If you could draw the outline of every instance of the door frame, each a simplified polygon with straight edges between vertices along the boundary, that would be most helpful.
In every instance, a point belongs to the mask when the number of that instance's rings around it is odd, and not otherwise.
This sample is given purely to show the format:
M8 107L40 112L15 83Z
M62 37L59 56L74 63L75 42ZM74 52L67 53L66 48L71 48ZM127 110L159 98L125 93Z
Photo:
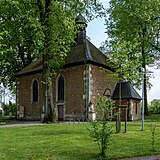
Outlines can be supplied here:
M57 109L57 120L60 121L64 121L65 119L65 107L64 103L60 103L56 105L58 106L56 107ZM59 107L63 107L62 112L62 119L59 119Z

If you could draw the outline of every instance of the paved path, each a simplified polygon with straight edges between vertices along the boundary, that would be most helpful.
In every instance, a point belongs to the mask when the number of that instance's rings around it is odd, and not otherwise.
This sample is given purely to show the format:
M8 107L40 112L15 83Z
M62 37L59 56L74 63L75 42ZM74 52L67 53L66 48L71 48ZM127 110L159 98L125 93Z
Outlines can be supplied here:
M136 157L132 158L120 159L118 160L160 160L160 155L152 155L150 156Z
M11 120L9 121L5 124L1 124L0 127L1 128L13 127L22 126L29 126L38 125L42 125L46 124L41 122L42 121L23 121L15 120Z

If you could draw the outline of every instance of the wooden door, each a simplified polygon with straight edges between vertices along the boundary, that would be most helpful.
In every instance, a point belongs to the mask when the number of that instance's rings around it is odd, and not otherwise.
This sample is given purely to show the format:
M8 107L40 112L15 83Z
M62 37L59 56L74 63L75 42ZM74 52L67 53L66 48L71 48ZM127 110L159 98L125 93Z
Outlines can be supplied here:
M58 121L63 121L64 119L64 106L62 105L58 105Z

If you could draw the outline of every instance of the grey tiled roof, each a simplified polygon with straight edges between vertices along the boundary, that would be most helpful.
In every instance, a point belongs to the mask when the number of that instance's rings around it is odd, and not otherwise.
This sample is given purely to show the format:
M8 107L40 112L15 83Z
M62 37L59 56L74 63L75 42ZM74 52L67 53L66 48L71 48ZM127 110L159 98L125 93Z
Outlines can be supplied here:
M76 17L76 20L75 20L77 24L85 24L86 22L85 18L80 14Z
M84 39L83 43L72 46L70 51L67 55L66 59L65 60L65 65L63 66L64 68L72 66L74 66L82 64L87 64L87 63L96 65L102 67L106 68L107 69L112 70L112 69L107 63L109 60L105 55L90 42L86 39ZM42 72L43 66L43 61L42 57L39 58L33 62L29 65L16 74L16 76L38 72Z
M134 99L139 100L143 99L141 97L137 92L131 85L129 82L120 82L122 83L117 83L116 87L111 98L114 99L119 99L119 93L120 95L119 91L121 87L121 99Z
M27 66L17 73L16 72L15 76L20 76L21 75L34 73L41 72L43 68L43 61L42 57L39 57L39 58Z
M63 67L66 67L80 64L84 64L88 63L92 64L106 68L110 70L112 70L109 65L108 63L109 59L98 49L89 41L86 38L83 43L76 45L72 47L70 52L68 53L65 62L65 66Z

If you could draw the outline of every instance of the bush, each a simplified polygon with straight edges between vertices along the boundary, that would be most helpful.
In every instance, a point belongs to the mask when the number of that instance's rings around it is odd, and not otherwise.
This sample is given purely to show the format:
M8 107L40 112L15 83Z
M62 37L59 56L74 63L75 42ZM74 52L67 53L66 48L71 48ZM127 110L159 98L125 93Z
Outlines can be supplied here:
M155 99L152 101L151 102L148 106L149 113L158 114L160 114L160 99Z
M9 115L9 112L12 112L12 115L15 116L16 116L16 104L15 103L13 104L2 104L3 109L4 111L4 115Z
M109 122L111 117L110 118L110 113L115 106L115 103L111 100L104 97L100 97L97 103L96 108L97 116L95 121L91 121L90 124L91 124L91 128L89 129L90 135L94 140L98 144L100 152L99 157L98 155L97 159L107 159L106 155L106 151L109 145L110 145L112 132L112 126L107 122Z
M157 126L156 123L151 123L150 129L151 131L151 140L152 150L153 152L157 150L155 148L156 136L156 130Z

